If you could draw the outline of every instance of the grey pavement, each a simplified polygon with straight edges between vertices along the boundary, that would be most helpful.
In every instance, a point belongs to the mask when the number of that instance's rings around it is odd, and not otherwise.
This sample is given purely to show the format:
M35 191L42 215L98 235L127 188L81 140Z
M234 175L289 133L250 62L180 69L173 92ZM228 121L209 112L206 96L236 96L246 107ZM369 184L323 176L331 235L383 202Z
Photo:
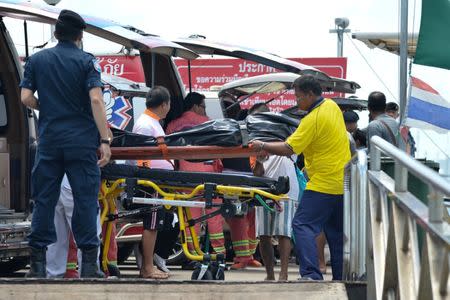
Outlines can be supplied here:
M15 278L6 278L0 279L0 300L7 299L35 300L40 299L46 300L61 299L87 299L91 300L104 299L170 299L193 299L197 300L210 299L256 299L260 300L271 299L312 299L316 300L327 299L348 299L348 294L345 283L328 281L332 278L328 273L323 282L304 282L298 281L298 266L294 264L289 265L289 281L285 282L271 281L263 281L265 277L265 268L249 268L242 270L229 270L225 272L225 281L190 281L192 270L183 270L178 266L169 266L171 273L169 280L163 281L138 279L138 271L133 258L120 266L121 274L121 279L83 280L39 280L22 279L27 270L16 273ZM275 269L277 276L280 268L276 265Z

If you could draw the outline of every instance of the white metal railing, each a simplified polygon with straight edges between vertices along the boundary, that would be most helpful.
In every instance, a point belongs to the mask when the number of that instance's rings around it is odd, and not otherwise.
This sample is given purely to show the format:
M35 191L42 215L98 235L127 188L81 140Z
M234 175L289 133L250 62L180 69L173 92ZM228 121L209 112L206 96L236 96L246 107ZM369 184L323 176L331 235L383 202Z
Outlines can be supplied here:
M368 171L367 224L367 295L369 299L449 299L450 239L450 231L449 224L443 220L444 208L443 195L450 196L450 184L441 177L436 172L410 157L405 153L379 137L375 136L371 139L370 162L370 171ZM408 179L408 172L413 174L429 187L428 206L407 191ZM393 159L395 163L395 175L393 179L381 170L381 152ZM421 251L419 251L419 240L418 227L424 232Z
M352 281L357 280L364 280L366 275L366 213L367 191L367 155L365 150L358 150L349 163L345 166L344 195L344 254L343 279Z

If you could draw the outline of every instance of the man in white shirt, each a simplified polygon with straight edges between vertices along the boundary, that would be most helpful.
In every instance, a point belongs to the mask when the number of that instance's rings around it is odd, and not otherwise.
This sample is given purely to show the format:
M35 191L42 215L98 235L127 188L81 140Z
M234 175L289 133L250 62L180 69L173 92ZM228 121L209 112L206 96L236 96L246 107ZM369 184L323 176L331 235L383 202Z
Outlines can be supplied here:
M154 86L148 93L146 97L146 106L147 108L134 124L133 131L135 133L156 137L166 136L160 122L160 120L165 118L170 109L170 96L169 92L165 87L159 86ZM159 279L167 279L169 274L158 270L153 264L154 251L157 235L157 231L163 223L164 217L164 210L158 210L150 213L144 216L143 223L144 230L142 236L142 251L143 259L140 276L144 278ZM140 160L136 162L140 166L151 168L173 170L173 165L171 161L163 160Z

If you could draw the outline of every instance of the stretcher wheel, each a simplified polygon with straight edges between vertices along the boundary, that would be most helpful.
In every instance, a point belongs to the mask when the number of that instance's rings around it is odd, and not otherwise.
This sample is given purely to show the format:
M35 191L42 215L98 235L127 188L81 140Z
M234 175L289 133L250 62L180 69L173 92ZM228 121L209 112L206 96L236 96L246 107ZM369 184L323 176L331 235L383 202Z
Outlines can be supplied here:
M118 265L111 264L107 264L108 272L109 276L121 277L120 276L120 271L118 267L116 266Z
M225 273L223 268L218 268L217 273L215 275L215 280L223 280L221 281L225 280Z
M199 280L198 277L200 273L201 269L200 267L197 267L193 272L191 276L191 280ZM214 280L211 271L208 269L200 280Z
M225 280L225 275L224 268L219 265L216 263L212 263L209 268L212 274L213 278L213 280Z

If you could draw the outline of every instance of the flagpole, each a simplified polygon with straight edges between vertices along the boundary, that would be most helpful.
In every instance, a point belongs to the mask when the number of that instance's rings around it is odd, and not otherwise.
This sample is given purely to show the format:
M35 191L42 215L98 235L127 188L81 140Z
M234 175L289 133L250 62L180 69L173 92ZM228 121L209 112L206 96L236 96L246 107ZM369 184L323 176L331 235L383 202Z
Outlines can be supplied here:
M399 65L399 88L400 110L400 125L402 125L404 121L407 101L407 69L408 47L408 0L401 0L400 7L400 48L399 52L400 56ZM400 147L400 145L405 146L404 143L399 142L401 138L400 134L397 138L397 143Z

